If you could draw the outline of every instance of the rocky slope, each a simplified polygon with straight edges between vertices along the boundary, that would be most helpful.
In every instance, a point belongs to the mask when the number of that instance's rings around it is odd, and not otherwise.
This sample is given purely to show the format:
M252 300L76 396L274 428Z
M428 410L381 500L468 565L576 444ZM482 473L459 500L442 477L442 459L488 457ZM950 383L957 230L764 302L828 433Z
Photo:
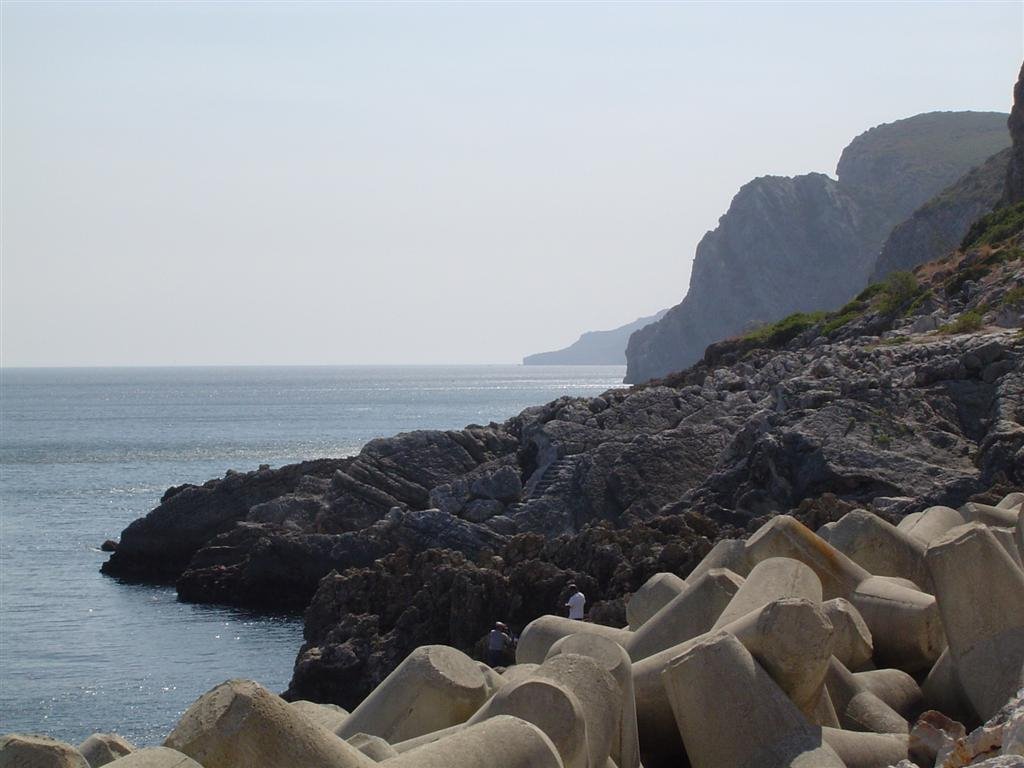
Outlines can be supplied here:
M584 332L577 341L563 349L529 355L523 358L523 365L621 365L626 363L625 349L630 336L633 332L661 319L668 310L663 310L650 316L641 318L630 323L611 330Z
M892 272L911 269L932 259L933 255L955 249L975 221L993 209L1003 196L1011 149L1007 148L988 159L920 208L907 220L895 227L884 244L872 271L871 282L879 282Z
M760 323L774 321L792 312L829 309L849 299L866 285L877 255L892 228L958 178L1010 144L1001 113L928 113L874 128L857 137L843 152L837 168L838 182L816 173L793 178L765 177L750 182L739 191L717 227L698 243L687 296L661 320L634 333L627 347L627 383L637 383L684 368L699 359L707 345Z

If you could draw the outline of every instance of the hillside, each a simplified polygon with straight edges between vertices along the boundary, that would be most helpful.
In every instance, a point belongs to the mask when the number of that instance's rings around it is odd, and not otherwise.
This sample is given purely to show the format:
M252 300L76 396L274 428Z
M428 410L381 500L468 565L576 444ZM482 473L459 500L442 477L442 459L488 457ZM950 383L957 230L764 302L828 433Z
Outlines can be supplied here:
M993 209L1002 197L1012 149L1008 148L989 158L921 207L907 220L895 227L884 244L872 271L871 282L878 282L892 272L911 269L931 259L934 255L955 248L976 220Z
M625 349L629 338L633 332L661 319L668 310L662 310L656 314L638 319L630 323L611 330L584 332L577 341L563 349L529 355L523 358L523 365L621 365L626 363Z
M817 173L793 178L765 177L750 182L739 191L717 227L698 243L687 296L660 321L633 333L627 348L627 383L640 382L680 370L699 359L707 345L757 324L776 320L792 312L829 309L848 300L866 285L877 255L890 231L912 212L969 171L1010 144L1002 113L943 112L925 114L872 128L852 141L839 158L837 182Z

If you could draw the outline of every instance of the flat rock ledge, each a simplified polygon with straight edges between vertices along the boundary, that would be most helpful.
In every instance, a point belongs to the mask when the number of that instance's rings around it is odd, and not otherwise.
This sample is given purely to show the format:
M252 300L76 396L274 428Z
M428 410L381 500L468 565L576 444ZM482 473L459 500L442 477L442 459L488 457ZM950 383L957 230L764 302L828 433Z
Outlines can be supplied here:
M524 627L511 667L492 668L447 645L425 645L414 650L350 712L333 705L287 701L249 680L227 680L202 696L187 710L162 745L139 749L112 734L95 734L77 747L41 736L12 734L0 738L0 766L155 768L368 768L374 765L449 768L631 768L691 765L697 768L939 768L1024 766L1024 494L1015 491L991 505L933 506L892 523L860 508L814 531L789 515L773 517L746 540L724 540L715 545L686 579L659 572L630 596L627 626L619 628L543 615Z

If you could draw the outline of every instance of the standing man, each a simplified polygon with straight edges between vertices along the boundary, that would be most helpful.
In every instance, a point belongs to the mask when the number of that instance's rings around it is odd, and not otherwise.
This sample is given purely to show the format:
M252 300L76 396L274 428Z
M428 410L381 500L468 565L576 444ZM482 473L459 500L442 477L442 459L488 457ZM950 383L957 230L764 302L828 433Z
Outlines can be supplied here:
M568 616L569 619L584 620L585 595L580 591L575 583L568 585L570 596L564 606L569 609Z
M487 656L487 664L492 667L503 666L507 663L507 652L513 645L513 640L506 625L499 621L489 633L488 637Z

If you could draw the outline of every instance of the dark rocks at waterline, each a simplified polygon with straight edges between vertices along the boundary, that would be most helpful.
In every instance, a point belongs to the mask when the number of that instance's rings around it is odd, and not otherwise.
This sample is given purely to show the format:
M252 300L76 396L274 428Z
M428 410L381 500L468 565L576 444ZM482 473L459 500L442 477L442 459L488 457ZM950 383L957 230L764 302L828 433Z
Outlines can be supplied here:
M709 551L717 537L738 535L742 532L693 514L657 519L620 530L607 523L593 525L577 535L548 538L533 533L515 536L495 555L474 560L457 551L436 549L414 554L404 548L365 567L325 576L306 612L305 643L298 656L287 698L326 701L354 708L405 657L418 646L444 642L478 658L484 658L480 641L497 620L505 621L516 632L539 615L561 612L568 595L565 588L574 581L587 596L590 620L619 627L626 622L624 599L655 573L667 570L687 573Z

